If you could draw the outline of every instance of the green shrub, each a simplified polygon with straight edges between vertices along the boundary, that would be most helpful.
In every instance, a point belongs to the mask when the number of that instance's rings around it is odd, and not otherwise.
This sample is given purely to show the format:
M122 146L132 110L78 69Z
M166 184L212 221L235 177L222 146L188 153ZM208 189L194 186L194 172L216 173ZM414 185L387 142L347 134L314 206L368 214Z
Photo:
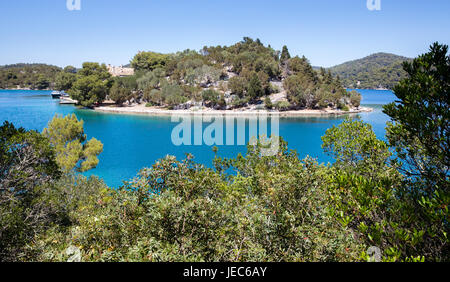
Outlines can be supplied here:
M284 111L288 110L291 106L291 104L287 101L280 101L276 103L275 107L277 110Z

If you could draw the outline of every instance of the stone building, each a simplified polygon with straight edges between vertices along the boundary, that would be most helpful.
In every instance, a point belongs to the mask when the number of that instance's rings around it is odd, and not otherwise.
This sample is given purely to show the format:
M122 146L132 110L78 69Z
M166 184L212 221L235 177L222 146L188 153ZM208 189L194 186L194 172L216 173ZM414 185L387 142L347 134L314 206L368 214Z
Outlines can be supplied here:
M130 76L134 75L134 69L132 68L123 67L122 65L120 66L113 66L109 64L107 67L108 70L110 74L114 77L119 77Z

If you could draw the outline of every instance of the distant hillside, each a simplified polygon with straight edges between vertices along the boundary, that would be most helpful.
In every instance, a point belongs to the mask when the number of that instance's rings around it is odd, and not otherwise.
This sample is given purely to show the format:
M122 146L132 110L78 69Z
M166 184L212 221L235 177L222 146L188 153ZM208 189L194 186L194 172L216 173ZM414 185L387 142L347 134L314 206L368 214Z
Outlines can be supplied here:
M361 59L351 61L329 68L333 75L339 75L340 78L345 87L352 88L372 89L379 88L384 88L391 89L402 79L406 77L406 73L403 71L402 62L412 59L392 54L384 53L376 53Z
M17 88L44 89L51 88L55 81L56 75L62 70L59 67L50 65L42 64L16 64L10 65L0 66L0 89Z

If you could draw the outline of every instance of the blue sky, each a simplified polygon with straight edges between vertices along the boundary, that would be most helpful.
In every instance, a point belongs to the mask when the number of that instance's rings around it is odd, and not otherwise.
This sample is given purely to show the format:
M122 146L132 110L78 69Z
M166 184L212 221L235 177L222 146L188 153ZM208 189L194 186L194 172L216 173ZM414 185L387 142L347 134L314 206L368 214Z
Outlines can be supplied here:
M66 7L66 0L0 0L0 65L22 62L31 63L48 63L60 66L73 65L79 67L83 61L103 62L118 65L127 63L140 50L149 50L167 53L190 48L197 50L206 45L231 45L246 36L257 38L278 50L286 43L292 55L305 55L314 65L327 67L378 52L388 52L411 57L424 53L433 41L450 44L450 0L381 0L381 11L371 11L367 9L366 0L155 0L81 0L81 11L69 11Z

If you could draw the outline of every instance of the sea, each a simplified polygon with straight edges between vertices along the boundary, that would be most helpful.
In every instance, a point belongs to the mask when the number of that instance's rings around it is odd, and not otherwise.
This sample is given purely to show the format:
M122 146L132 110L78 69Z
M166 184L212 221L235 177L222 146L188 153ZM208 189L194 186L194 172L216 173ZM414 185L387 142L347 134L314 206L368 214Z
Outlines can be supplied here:
M126 181L133 179L142 168L152 166L157 160L169 155L175 155L180 161L189 153L194 155L195 161L205 165L211 167L214 156L213 147L217 147L219 156L232 158L240 153L245 154L247 147L236 142L232 146L223 140L224 145L208 144L204 142L200 145L188 141L191 145L180 144L174 141L173 134L174 129L181 124L171 117L104 113L78 108L72 105L60 105L58 100L52 99L50 91L18 90L0 90L0 123L7 121L11 122L17 127L42 131L55 114L65 115L74 114L84 121L84 129L88 139L94 137L104 143L104 149L99 158L99 166L85 173L86 176L96 175L104 180L107 185L114 188L120 187ZM328 128L341 123L347 116L322 116L278 118L279 134L288 144L289 149L295 150L301 158L311 156L321 163L333 162L332 158L324 153L321 147L322 143L321 138ZM373 112L351 115L372 125L374 131L379 139L385 139L385 131L386 123L391 119L382 112L383 105L393 102L396 98L392 91L384 90L356 90L362 94L362 106L374 108ZM204 130L215 120L213 119L201 122L203 132L198 133L192 132L192 138L197 134L205 134ZM269 120L268 136L271 129ZM250 133L246 132L247 136L249 141ZM222 136L225 141L227 136ZM227 134L224 129L223 135Z

